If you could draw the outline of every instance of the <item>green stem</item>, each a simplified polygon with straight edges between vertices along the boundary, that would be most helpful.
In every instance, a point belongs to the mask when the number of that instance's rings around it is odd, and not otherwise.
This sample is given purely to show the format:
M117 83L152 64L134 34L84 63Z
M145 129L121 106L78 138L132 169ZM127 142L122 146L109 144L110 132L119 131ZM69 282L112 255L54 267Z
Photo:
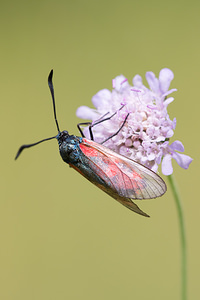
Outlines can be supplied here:
M187 257L186 240L186 236L184 220L183 212L180 195L179 195L175 180L174 181L174 177L171 175L169 176L168 177L169 181L174 197L176 204L179 222L180 232L181 252L181 298L182 300L186 300L187 298Z

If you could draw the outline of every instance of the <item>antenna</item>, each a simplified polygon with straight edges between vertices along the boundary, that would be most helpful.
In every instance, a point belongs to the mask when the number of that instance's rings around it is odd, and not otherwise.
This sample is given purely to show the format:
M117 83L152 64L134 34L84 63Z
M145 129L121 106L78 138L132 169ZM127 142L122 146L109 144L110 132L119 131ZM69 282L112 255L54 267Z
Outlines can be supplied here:
M58 131L59 134L60 132L60 131L56 115L55 100L54 94L54 90L52 80L53 74L53 70L51 70L48 77L48 83L50 90L52 98L53 103L54 117ZM52 136L54 137L47 138L39 141L35 143L22 145L19 149L16 155L15 160L16 160L24 149L29 148L38 144L42 143L42 142L50 140L56 138L56 136Z
M22 145L19 149L16 155L15 160L17 159L23 150L23 149L28 148L29 148L36 145L48 140L50 140L56 138L56 136L48 138L47 138L39 141L35 143Z
M50 90L52 98L53 103L54 117L58 131L59 134L60 132L60 131L57 119L56 113L55 100L54 93L54 89L52 81L53 73L53 68L50 72L49 76L48 77L48 83Z

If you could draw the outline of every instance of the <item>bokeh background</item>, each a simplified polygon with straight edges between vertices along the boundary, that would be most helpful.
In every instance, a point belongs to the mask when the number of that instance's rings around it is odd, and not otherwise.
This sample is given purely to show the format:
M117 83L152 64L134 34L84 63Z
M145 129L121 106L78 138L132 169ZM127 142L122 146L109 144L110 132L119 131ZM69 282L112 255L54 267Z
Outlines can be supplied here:
M1 54L0 65L1 106L0 115L1 140L0 257L0 298L5 300L84 299L116 299L180 299L180 244L176 209L170 188L163 198L142 202L140 207L152 217L146 218L135 214L120 205L88 182L73 170L63 163L59 155L56 139L25 151L18 161L14 161L15 154L21 144L34 142L56 134L50 95L47 83L47 78L50 68L54 68L54 81L58 119L62 130L67 129L70 133L79 134L76 125L80 120L74 115L78 106L83 105L91 106L91 98L99 90L103 88L111 89L111 79L122 73L131 81L135 74L145 75L146 71L153 71L157 76L163 67L171 68L176 76L170 88L177 88L178 92L174 93L175 100L169 107L170 118L177 117L177 126L173 140L182 140L186 153L195 159L187 171L182 169L174 162L174 172L182 197L186 222L188 249L188 268L189 284L188 293L191 299L199 299L199 272L200 268L199 217L200 206L199 195L199 159L200 59L199 19L200 7L199 1L147 1L93 0L55 1L49 0L23 1L0 1Z

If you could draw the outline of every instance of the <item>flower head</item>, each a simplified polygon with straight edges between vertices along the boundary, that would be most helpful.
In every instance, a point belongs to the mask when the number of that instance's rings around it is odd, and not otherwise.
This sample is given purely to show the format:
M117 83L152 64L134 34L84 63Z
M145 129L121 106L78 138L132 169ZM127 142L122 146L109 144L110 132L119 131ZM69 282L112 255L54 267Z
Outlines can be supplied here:
M162 163L162 174L169 175L173 173L171 161L173 157L182 168L187 169L192 160L189 156L177 152L175 151L184 152L184 147L180 141L175 141L170 146L169 139L173 136L176 125L176 119L170 120L167 110L168 105L175 99L168 96L177 89L169 89L170 84L174 76L171 70L165 68L160 71L159 78L156 78L153 72L146 72L146 79L150 88L144 87L141 76L137 75L133 78L133 85L129 84L127 79L122 75L118 76L112 81L113 89L112 91L105 89L99 91L92 99L93 104L96 109L92 109L88 107L84 106L79 107L76 112L77 116L83 119L91 119L93 124L100 119L111 117L111 118L98 124L93 127L94 139L99 144L117 132L122 125L127 115L129 115L124 125L117 135L107 141L104 145L109 148L142 164L156 172L160 163ZM88 128L84 128L84 133L87 138L90 138Z

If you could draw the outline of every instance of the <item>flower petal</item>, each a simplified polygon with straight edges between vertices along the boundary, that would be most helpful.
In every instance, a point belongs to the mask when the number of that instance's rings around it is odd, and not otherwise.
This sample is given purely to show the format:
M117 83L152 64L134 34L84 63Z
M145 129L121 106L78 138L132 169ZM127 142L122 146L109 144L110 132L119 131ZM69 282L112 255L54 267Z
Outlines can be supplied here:
M177 140L175 141L168 147L172 150L176 150L182 152L184 152L184 147L182 143L179 141Z
M111 100L111 92L107 89L103 89L101 90L96 94L92 97L92 102L95 107L99 110L103 110L104 111L108 105L108 104Z
M172 122L172 129L175 129L176 125L176 118L174 118Z
M172 155L172 156L176 161L179 165L181 167L185 169L189 169L188 168L193 159L190 157L184 154L179 154L181 153L174 152Z
M169 138L173 136L174 135L174 131L171 129L169 129L166 134L166 138Z
M170 89L170 90L163 94L162 93L162 98L164 98L173 92L177 91L177 89L173 88L175 89Z
M77 118L78 117L83 119L87 119L92 120L98 118L99 114L94 110L86 106L80 106L76 111Z
M115 90L119 92L120 90L128 85L129 85L127 80L125 76L121 75L120 75L116 77L115 80Z
M167 107L170 103L174 101L174 98L172 97L167 98L164 102L164 106Z
M139 75L135 75L132 81L134 86L140 88L144 87L143 86L142 77Z
M173 72L169 69L167 68L165 68L161 70L159 76L159 84L160 90L162 93L162 94L167 92L169 88L170 84L174 77L174 76Z
M159 91L159 82L154 73L152 72L147 72L146 75L146 79L149 85L151 90L154 92L158 93Z
M163 158L162 163L162 173L165 175L171 175L173 173L173 169L171 160L172 156L170 154L166 154Z

